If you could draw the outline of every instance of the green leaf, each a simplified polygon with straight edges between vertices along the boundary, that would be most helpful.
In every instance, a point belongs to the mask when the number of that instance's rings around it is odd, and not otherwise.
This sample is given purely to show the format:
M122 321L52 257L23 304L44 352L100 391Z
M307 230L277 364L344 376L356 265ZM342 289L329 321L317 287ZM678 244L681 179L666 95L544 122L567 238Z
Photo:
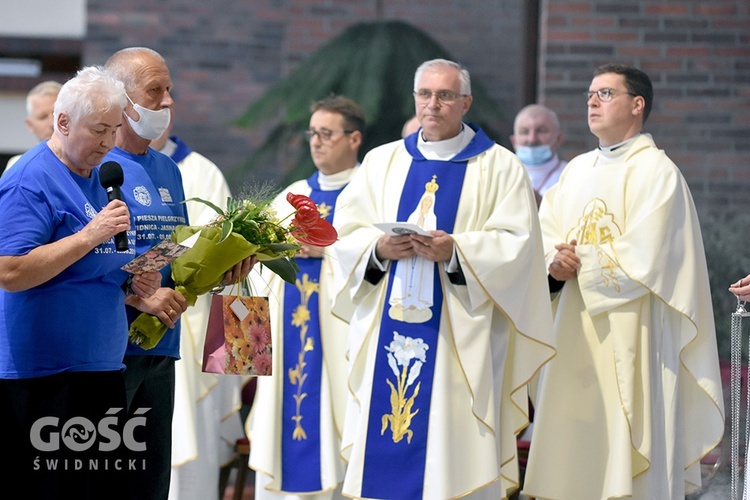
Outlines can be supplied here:
M219 243L223 242L231 233L233 229L233 222L230 220L225 220L222 225L222 235L220 240Z
M240 211L230 219L234 223L243 222L250 214L250 212L246 211ZM251 220L247 222L253 222Z
M285 258L274 259L276 260L264 261L261 264L290 284L295 284L296 280L296 273L294 268L290 261Z
M227 201L227 214L230 214L236 211L238 202L233 198L228 196Z
M265 246L274 253L279 253L290 250L296 250L300 248L300 246L296 244L288 243L272 243Z
M211 202L197 197L193 197L185 200L180 203L185 203L189 201L196 201L204 204L210 207L220 215L224 215L224 211L220 208Z

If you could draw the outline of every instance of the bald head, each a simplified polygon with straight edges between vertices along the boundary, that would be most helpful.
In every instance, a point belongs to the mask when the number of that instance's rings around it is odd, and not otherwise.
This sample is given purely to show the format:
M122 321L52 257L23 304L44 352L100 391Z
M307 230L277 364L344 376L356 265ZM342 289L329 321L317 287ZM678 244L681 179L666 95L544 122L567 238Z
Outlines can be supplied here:
M142 68L148 68L156 64L166 67L166 63L162 56L157 52L149 48L143 47L133 47L120 50L112 55L105 64L105 68L117 78L124 83L127 92L137 87L138 83L139 70Z

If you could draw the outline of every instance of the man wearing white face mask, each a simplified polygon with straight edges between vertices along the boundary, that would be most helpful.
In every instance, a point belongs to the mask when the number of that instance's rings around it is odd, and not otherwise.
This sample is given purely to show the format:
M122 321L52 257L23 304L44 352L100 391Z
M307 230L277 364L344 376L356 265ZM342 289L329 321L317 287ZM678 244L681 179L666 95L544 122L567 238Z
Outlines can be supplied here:
M564 136L556 113L543 105L533 104L523 107L516 117L514 123L514 134L509 137L518 157L525 166L532 182L533 188L539 202L546 191L557 182L567 162L561 160L557 154L557 150L563 142Z
M171 96L172 82L165 60L156 52L148 48L138 47L120 50L109 58L105 68L123 82L130 104L123 110L124 120L117 134L116 146L105 159L117 162L122 166L124 177L122 194L135 220L136 255L140 255L164 239L168 239L176 226L189 223L181 174L178 167L171 158L150 148L151 141L158 138L168 127L171 117L170 109L174 103ZM169 265L162 270L162 286L146 301L134 296L126 297L129 324L143 311L155 317L168 327L167 331L155 347L146 351L136 344L129 343L124 357L128 418L145 418L145 422L138 430L137 439L145 449L128 457L137 466L128 469L130 480L130 499L168 499L171 467L172 423L175 393L175 361L180 358L180 317L187 307L187 300L175 290ZM225 284L233 283L248 275L255 259L249 258L230 269L225 276Z

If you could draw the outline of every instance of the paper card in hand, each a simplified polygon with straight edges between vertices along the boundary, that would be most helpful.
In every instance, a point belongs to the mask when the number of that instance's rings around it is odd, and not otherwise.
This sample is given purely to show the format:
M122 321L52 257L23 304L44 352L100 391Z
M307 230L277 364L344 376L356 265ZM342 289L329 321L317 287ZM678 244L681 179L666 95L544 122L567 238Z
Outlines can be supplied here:
M405 222L397 222L395 223L375 223L374 226L380 229L387 234L398 236L409 234L418 234L423 236L432 237L432 235L416 224Z
M149 271L158 271L165 267L192 247L197 238L191 238L179 244L168 240L164 240L120 268L132 274L142 273Z

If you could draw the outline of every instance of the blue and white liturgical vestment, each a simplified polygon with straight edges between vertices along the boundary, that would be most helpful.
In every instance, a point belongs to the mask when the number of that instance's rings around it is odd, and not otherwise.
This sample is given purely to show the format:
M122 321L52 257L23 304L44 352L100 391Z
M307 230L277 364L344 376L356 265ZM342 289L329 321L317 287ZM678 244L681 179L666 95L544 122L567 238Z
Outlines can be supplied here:
M424 142L418 133L370 151L337 202L336 226L340 239L333 248L335 292L333 313L350 323L348 346L349 365L348 396L342 450L348 462L343 493L351 497L401 499L445 499L468 495L472 498L502 498L519 486L516 434L528 424L528 380L554 355L548 289L534 195L524 167L512 153L491 141L482 130L467 124L457 137L437 143ZM433 263L417 257L388 262L385 275L378 281L372 280L373 250L382 233L373 223L411 222L428 231L441 229L452 236L455 254L452 262Z

